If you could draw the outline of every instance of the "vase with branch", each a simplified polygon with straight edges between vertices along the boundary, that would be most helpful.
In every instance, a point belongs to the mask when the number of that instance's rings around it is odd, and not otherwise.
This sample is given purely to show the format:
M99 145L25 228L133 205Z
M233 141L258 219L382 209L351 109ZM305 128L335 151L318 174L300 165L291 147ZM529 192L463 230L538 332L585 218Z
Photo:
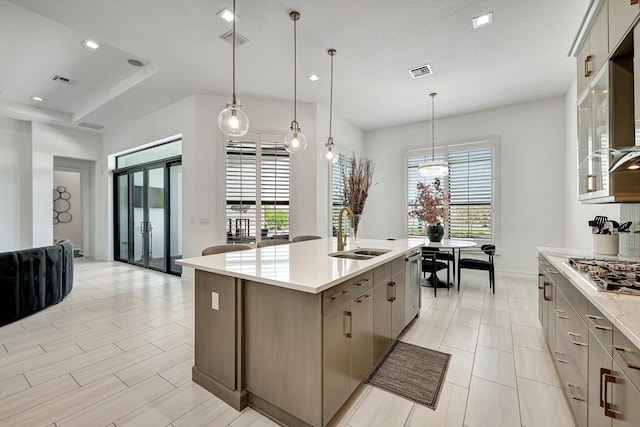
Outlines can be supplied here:
M422 222L430 242L437 242L441 241L444 235L444 228L442 223L448 220L449 216L449 207L450 195L445 192L440 180L437 177L432 184L427 184L420 182L417 183L417 195L409 211L409 216L417 219Z
M375 168L375 163L371 160L363 157L359 159L353 158L349 159L341 165L341 170L343 181L343 205L349 207L352 211L354 216L353 221L353 232L354 240L357 240L359 224L361 220L364 208L370 189L373 184L373 176Z

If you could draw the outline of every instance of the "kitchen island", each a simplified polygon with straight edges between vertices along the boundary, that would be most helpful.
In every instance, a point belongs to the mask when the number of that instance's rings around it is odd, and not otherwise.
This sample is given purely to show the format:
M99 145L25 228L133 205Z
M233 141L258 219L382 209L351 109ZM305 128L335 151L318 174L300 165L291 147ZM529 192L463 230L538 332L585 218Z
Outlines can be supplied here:
M383 356L395 339L419 312L420 296L418 262L411 263L414 280L406 281L407 254L422 246L420 241L359 240L357 245L348 245L343 253L336 253L336 239L329 238L181 260L180 265L196 268L195 333L195 364L192 371L193 380L238 410L249 405L285 425L324 427ZM368 251L353 252L356 248L375 249L376 255Z

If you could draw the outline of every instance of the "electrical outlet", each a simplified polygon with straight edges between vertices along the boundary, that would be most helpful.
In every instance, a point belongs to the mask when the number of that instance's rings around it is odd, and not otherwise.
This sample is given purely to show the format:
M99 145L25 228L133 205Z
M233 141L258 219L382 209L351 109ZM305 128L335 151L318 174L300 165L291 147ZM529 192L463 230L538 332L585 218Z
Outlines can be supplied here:
M212 292L211 301L212 309L215 310L219 310L219 294L215 292Z

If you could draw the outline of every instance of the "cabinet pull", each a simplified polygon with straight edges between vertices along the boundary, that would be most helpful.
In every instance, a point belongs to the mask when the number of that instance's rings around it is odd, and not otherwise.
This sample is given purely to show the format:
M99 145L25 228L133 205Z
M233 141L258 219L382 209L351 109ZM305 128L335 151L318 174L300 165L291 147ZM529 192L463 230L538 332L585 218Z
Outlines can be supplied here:
M624 353L633 353L635 352L631 350L620 346L613 345L613 349L615 349L618 353L628 368L640 370L640 364L631 362L624 356Z
M336 300L337 298L342 297L348 294L349 292L348 290L344 290L335 294L330 297L330 300Z
M584 77L589 77L593 74L593 70L591 69L591 65L593 57L593 55L588 55L585 57L584 64Z
M344 334L347 338L351 338L352 336L352 314L350 311L346 311L345 314L345 326L349 326L348 327Z
M577 386L573 384L569 383L567 383L568 388L570 392L572 399L584 402L586 402L586 399L582 397L575 395L573 390L575 389L579 390L580 388Z
M554 269L550 268L548 269L549 273L555 274L559 272L558 271Z
M354 285L360 287L365 285L369 283L370 281L370 279L365 279L355 283L354 284Z
M546 301L551 301L551 299L548 295L547 297L547 286L550 286L550 283L545 281L543 284L543 299Z
M555 353L556 357L556 361L559 363L569 363L568 361L560 357L560 355L564 356L564 353L558 352L556 351Z
M565 311L564 310L560 310L556 309L554 310L558 319L569 319L569 317L560 313L565 313Z
M616 418L616 412L611 409L611 405L608 401L607 394L608 387L607 387L609 383L616 384L616 378L612 375L610 375L610 371L604 374L604 412L605 416L612 418Z
M396 283L394 282L389 282L387 285L387 290L388 290L387 295L387 299L390 303L396 300Z
M596 191L595 186L595 181L596 175L592 174L589 174L585 176L585 183L586 181L585 189L586 187L585 192L587 193L594 192Z
M369 296L371 295L365 294L359 297L359 298L354 301L357 303L361 303L367 299L371 297Z
M612 331L612 327L605 326L596 324L596 320L604 320L604 318L599 316L591 315L586 315L586 317L590 320L593 325L595 329L606 331Z
M603 379L605 374L610 374L611 372L609 369L600 367L599 389L599 401L600 407L604 408L603 387Z
M579 346L583 346L587 347L589 345L586 343L580 342L575 340L574 338L581 337L581 334L579 334L572 332L569 331L568 334L572 343L573 344Z

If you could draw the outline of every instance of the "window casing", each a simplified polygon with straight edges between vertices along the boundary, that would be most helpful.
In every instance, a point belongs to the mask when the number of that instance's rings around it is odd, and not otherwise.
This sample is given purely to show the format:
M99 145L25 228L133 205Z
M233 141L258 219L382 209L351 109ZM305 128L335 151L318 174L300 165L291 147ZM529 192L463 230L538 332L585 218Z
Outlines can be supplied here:
M276 136L256 135L251 134L244 137L244 141L226 141L226 230L228 243L251 243L270 238L289 238L290 198L290 158L284 147L280 137Z
M444 178L445 191L450 194L449 219L446 223L446 237L456 239L466 239L482 243L495 242L495 215L497 203L497 195L495 189L497 138L476 142L452 145L440 149L436 156L436 160L446 159L449 163L450 172L448 177ZM428 150L417 150L407 153L407 209L409 210L416 197L416 186L418 182L428 183L424 177L419 176L418 165L431 156ZM407 232L409 236L423 236L425 232L420 221L407 215Z

